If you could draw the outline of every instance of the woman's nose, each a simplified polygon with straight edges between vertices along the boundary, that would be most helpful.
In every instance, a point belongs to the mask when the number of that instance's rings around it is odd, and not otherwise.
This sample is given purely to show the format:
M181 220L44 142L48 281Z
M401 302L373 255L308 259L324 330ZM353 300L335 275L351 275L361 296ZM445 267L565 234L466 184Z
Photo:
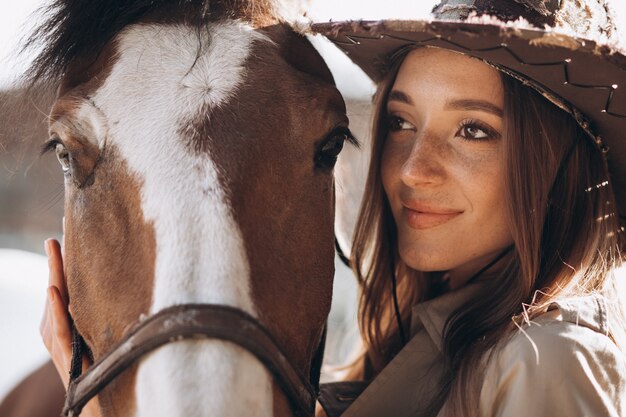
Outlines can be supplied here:
M402 166L400 174L403 182L408 186L429 185L435 185L441 183L445 177L445 168L441 162L444 150L438 137L435 134L426 132L417 135L412 147L408 151Z

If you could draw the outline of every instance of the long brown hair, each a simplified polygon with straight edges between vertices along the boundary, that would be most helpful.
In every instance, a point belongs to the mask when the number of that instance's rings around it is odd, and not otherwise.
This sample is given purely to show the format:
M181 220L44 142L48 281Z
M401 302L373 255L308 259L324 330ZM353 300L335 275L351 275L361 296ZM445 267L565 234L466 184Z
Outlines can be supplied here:
M601 292L610 299L609 305L619 306L612 270L623 261L623 237L615 214L616 206L604 155L571 116L519 81L502 73L505 101L505 131L503 136L507 171L506 186L509 224L515 247L496 279L485 280L478 295L455 311L446 322L443 339L446 372L441 382L439 394L425 413L433 416L446 401L454 415L477 415L480 366L484 354L506 339L516 327L546 311L548 304L559 295L574 295ZM402 346L393 306L392 277L396 275L399 310L404 324L408 324L411 305L434 297L432 274L409 269L398 256L396 228L382 184L380 158L387 133L386 101L405 53L392 66L386 79L380 84L376 95L372 134L372 157L361 210L356 226L352 250L352 262L361 288L359 318L363 341L363 352L350 368L349 378L373 378L398 353ZM616 306L609 335L623 348L623 320L621 308Z

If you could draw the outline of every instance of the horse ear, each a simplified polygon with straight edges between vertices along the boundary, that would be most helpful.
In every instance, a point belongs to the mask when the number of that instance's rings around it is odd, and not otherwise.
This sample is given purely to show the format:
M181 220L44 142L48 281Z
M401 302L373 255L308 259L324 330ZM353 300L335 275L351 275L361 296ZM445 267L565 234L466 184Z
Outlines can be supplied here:
M321 56L305 36L294 31L291 27L286 24L280 24L265 28L268 34L280 47L280 54L287 63L299 71L310 75L335 85L334 78L327 65Z

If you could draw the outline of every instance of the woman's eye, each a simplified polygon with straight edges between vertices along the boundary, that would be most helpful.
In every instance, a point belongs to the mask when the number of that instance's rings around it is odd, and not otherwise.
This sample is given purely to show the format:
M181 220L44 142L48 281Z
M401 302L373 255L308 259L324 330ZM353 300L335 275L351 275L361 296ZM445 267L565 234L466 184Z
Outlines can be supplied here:
M388 127L390 131L413 130L415 130L415 126L409 122L402 118L397 116L392 116L389 120Z
M70 154L62 143L57 143L55 149L57 158L62 167L64 174L68 174L71 168L70 159Z
M456 135L463 138L467 140L486 140L494 138L498 138L501 136L492 129L486 126L482 126L477 123L473 121L463 122Z
M474 126L464 126L460 131L460 136L465 138L468 139L483 139L488 137L488 135L481 129Z

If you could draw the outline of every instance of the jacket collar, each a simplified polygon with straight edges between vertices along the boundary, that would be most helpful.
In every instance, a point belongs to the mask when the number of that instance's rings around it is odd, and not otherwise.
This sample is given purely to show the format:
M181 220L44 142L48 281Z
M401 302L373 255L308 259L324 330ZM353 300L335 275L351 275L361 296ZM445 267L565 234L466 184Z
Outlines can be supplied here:
M412 337L424 328L437 348L442 351L443 332L446 322L451 315L466 302L473 298L481 287L481 282L477 282L444 294L431 300L416 304L412 308L410 333ZM560 320L589 328L595 331L606 335L608 331L606 299L598 293L592 295L568 297L559 297L549 305L548 310L553 311L558 309L560 313L556 318Z
M480 283L473 283L453 291L449 292L430 300L412 306L411 325L410 333L412 337L423 328L429 335L438 349L442 350L443 331L447 320L454 312L458 308L473 297L478 291L480 287Z

